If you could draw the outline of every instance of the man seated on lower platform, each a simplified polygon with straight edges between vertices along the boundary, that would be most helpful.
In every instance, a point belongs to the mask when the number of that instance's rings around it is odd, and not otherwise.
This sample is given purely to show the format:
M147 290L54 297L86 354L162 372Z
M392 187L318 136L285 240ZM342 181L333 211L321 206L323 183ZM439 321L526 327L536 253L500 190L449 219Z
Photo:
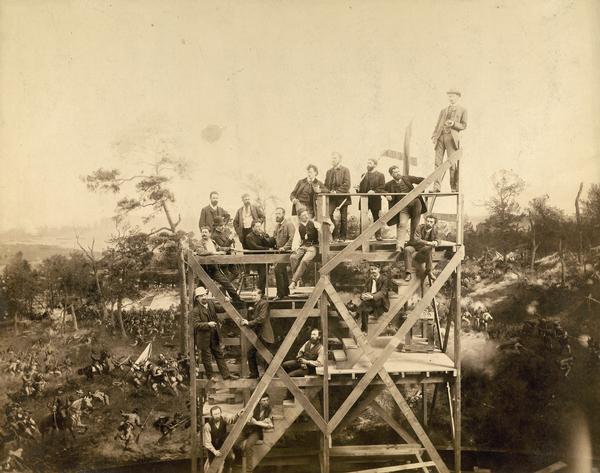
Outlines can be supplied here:
M370 264L369 269L369 277L364 286L364 292L360 295L361 302L358 307L358 311L361 321L361 330L364 334L368 334L368 319L370 314L379 317L388 310L390 306L388 294L389 286L389 282L387 277L381 275L380 268L375 264Z
M234 424L243 412L242 410L233 415L224 414L219 406L212 406L210 410L211 418L204 424L203 433L203 441L204 447L207 451L207 458L203 471L207 471L210 465L216 457L222 457L220 450L226 439L228 434L227 429L227 424ZM221 472L231 473L232 467L235 457L233 450L230 450L223 465L217 473L223 473Z
M437 219L434 215L427 215L425 224L420 224L416 230L413 238L408 241L404 250L405 277L405 281L410 281L412 277L412 273L415 268L413 261L420 264L425 263L425 276L429 276L433 281L435 278L432 273L432 263L433 251L440 243L438 236Z
M263 431L274 428L269 395L264 393L254 411L252 416L245 426L236 445L236 451L240 454L245 451L246 459L246 472L250 472L254 469L253 460L253 448L259 440L263 441L264 437Z
M282 366L287 373L292 377L298 377L316 374L316 368L323 366L324 358L324 350L321 341L321 337L320 330L315 328L311 331L310 338L299 350L295 360L289 360L284 362Z
M309 213L307 209L301 209L298 214L299 222L298 229L301 241L300 246L290 255L290 263L293 275L289 290L292 291L297 287L298 282L302 277L310 262L317 256L319 240L319 224L311 220Z

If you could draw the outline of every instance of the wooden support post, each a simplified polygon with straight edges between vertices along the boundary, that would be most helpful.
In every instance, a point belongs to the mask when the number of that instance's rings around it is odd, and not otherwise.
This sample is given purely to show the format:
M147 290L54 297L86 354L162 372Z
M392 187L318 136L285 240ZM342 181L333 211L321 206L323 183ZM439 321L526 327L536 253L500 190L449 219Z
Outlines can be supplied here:
M455 278L455 295L454 346L454 361L456 372L456 377L454 383L454 420L455 424L454 435L454 454L455 458L454 465L454 473L461 473L461 435L462 431L461 424L461 293L462 287L461 283L462 273L462 262L456 267ZM463 245L463 221L462 221L464 202L464 197L462 193L462 187L460 177L458 184L459 196L459 203L458 214L457 243Z
M381 406L377 401L373 401L371 405L378 414L402 439L408 443L415 444L417 443L417 440L413 438L409 432L402 427L400 423L393 418L388 411Z
M322 339L324 355L323 376L323 382L322 415L325 422L329 422L329 355L329 350L328 337L329 333L328 318L328 299L327 295L323 290L320 300L320 308L322 335ZM321 473L330 473L330 457L329 453L331 437L328 432L322 432L322 439L321 456L322 464ZM329 276L322 277L329 282Z
M421 383L422 401L422 423L425 428L427 428L428 424L427 401L427 394L426 385L424 382L422 385Z
M365 196L360 196L359 201L360 199L360 228L361 234L369 225L369 221L368 214L369 216L368 200L369 198ZM362 243L362 252L370 252L370 244L368 239ZM377 218L377 216L373 215L374 222Z
M191 309L193 305L193 301L195 286L195 279L192 270L188 268L188 303L186 308L187 314L186 320L188 321L187 328L189 368L190 390L190 407L191 429L192 432L190 453L191 457L191 473L197 473L198 455L198 436L197 413L197 386L195 381L196 377L196 362L195 351L194 328L194 322L191 316ZM200 454L203 449L200 446Z

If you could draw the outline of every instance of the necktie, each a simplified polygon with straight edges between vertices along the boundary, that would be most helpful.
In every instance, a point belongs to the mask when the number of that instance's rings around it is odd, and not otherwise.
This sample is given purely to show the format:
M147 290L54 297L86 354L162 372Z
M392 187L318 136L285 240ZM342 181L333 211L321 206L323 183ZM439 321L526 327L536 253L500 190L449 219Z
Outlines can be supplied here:
M373 293L373 294L377 292L376 281L374 278L372 281L372 284L371 293Z

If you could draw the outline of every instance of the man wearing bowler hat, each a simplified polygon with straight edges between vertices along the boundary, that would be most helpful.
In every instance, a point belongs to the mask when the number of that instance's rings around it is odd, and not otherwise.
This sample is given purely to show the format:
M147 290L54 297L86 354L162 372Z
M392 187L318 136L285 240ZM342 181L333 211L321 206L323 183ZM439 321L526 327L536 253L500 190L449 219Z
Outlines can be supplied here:
M458 103L461 97L461 92L454 88L447 91L449 106L441 110L432 137L432 141L435 147L435 168L439 167L443 162L445 152L448 158L451 158L460 147L460 132L467 128L467 110ZM450 185L453 192L458 192L458 163L454 163L450 169ZM433 188L433 192L440 192L443 175L435 181Z

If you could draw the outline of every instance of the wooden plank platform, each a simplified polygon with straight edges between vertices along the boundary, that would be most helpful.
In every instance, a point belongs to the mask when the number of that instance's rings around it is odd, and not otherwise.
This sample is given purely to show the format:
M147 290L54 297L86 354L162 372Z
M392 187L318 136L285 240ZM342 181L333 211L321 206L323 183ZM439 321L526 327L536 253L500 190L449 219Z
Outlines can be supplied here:
M330 455L333 457L358 457L374 456L378 457L385 456L397 456L414 455L423 451L424 449L420 444L414 443L416 444L399 444L365 445L356 445L334 446L330 447Z
M406 353L394 352L383 366L389 374L422 373L448 373L454 375L456 370L453 362L447 354L439 352L423 353ZM331 367L329 369L329 375L332 377L344 374L362 374L369 370L370 364L364 354L352 368L342 369ZM323 368L317 368L316 371L319 376L323 374Z

